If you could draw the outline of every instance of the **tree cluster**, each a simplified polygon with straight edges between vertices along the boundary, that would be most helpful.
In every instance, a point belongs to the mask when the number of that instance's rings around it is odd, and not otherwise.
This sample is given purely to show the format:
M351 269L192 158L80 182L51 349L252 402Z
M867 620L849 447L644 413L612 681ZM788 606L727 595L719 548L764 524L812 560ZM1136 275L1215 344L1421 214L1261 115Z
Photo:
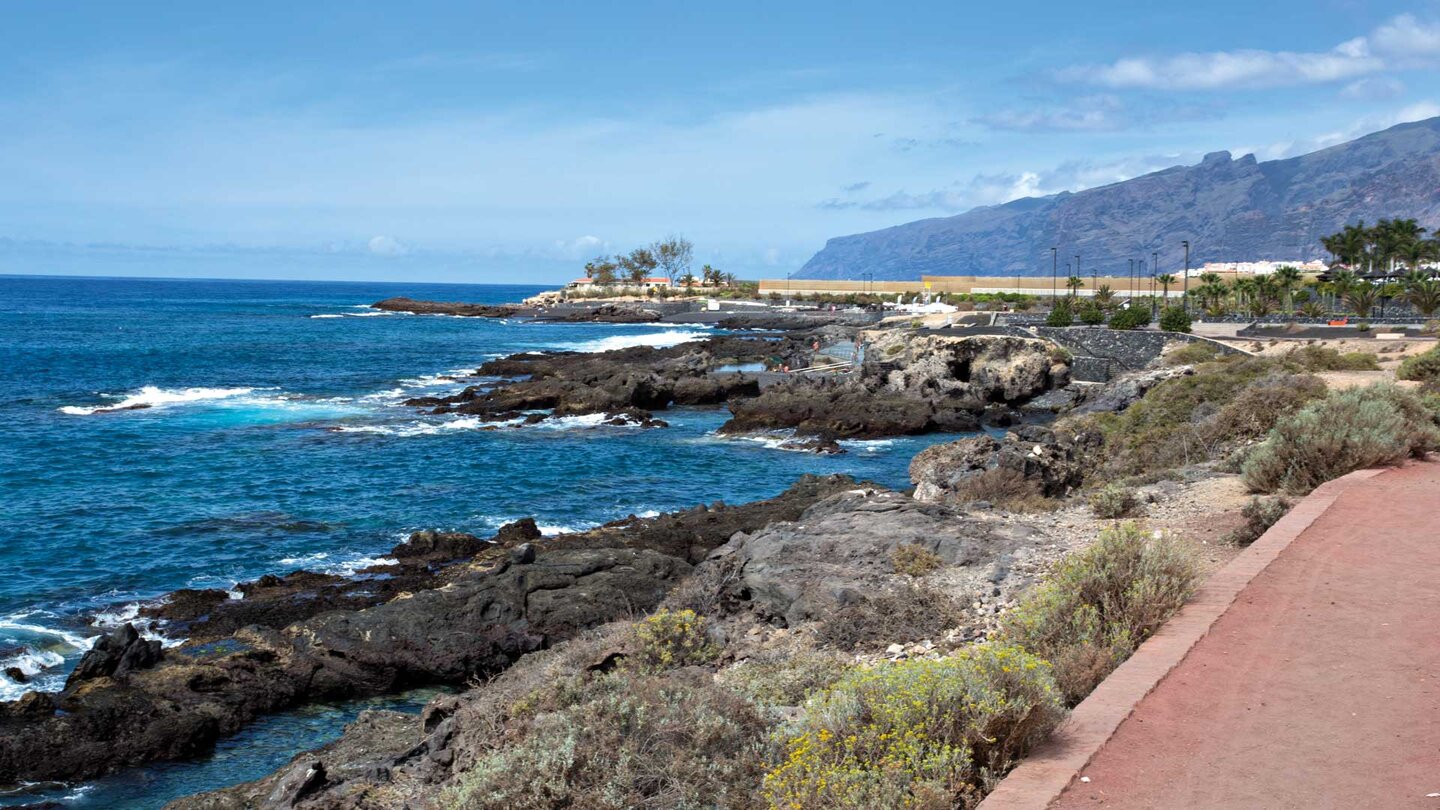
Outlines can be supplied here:
M698 281L691 269L694 256L694 244L684 237L672 235L645 246L635 248L628 253L597 257L585 264L585 276L598 283L625 281L638 284L653 276L663 276L673 285L693 286ZM715 286L734 283L736 276L716 269L707 264L701 268L703 282Z

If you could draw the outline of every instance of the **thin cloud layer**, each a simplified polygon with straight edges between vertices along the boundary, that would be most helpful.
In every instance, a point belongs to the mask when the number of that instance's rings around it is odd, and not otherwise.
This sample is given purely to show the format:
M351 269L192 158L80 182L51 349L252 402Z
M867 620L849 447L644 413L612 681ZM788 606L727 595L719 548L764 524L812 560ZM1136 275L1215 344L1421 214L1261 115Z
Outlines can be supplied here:
M1186 53L1169 57L1129 57L1105 64L1072 66L1055 73L1061 81L1099 85L1112 88L1163 90L1211 90L1235 88L1262 88L1337 82L1390 70L1407 69L1430 64L1440 56L1440 24L1423 21L1408 13L1391 19L1367 35L1348 40L1325 52L1252 49Z

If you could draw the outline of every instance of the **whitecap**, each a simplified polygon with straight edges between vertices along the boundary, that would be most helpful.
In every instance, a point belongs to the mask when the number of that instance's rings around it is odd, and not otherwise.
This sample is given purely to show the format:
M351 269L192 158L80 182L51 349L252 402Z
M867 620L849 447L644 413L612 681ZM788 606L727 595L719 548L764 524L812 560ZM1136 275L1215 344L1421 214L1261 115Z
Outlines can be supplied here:
M75 415L84 415L143 408L160 408L183 404L227 399L253 393L254 388L221 388L199 387L166 390L155 386L144 386L136 393L128 395L104 395L113 398L124 396L120 401L109 404L90 406L64 406L58 409L60 412Z
M586 524L582 523L579 524L537 524L537 528L540 532L542 536L550 537L555 535L576 533L586 531L598 525L593 523Z
M335 428L336 432L370 434L386 436L407 437L444 434L449 432L484 429L490 429L517 424L519 420L497 421L487 421L471 416L433 422L417 421L403 424L381 425L342 425Z
M841 440L836 443L849 450L860 451L868 453L878 453L886 451L890 449L894 446L894 440L888 439L877 439L873 440Z
M709 334L705 331L670 329L659 333L618 335L582 342L562 345L561 348L588 353L595 353L640 346L647 346L657 348L666 348L706 338Z

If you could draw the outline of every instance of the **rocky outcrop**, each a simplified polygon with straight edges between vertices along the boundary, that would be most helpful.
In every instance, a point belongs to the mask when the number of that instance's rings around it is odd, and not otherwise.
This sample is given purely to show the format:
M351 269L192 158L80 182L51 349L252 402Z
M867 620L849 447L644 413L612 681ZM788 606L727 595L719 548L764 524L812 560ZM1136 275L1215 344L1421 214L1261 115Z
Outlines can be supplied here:
M624 412L633 408L651 412L675 405L717 405L733 398L759 395L759 383L753 375L712 373L726 364L760 362L772 356L799 356L804 344L798 336L777 341L726 336L666 348L636 347L598 353L523 353L488 362L478 370L477 375L507 378L492 386L473 386L454 396L418 398L407 401L411 406L431 408L438 413L454 412L475 415L498 420L512 418L524 411L551 409L556 416Z
M340 598L367 599L347 589L323 596L336 582L317 579L318 592L306 593L295 574L256 587L255 593L281 588L269 617L306 614L291 624L250 624L221 637L209 615L191 617L187 627L200 633L147 667L119 667L136 643L134 629L117 634L92 674L57 694L31 693L18 702L0 703L0 783L85 778L148 761L198 755L260 715L309 701L385 693L427 683L459 683L503 669L518 657L599 624L653 609L691 566L738 531L755 531L776 520L793 520L812 504L856 483L845 477L805 478L777 498L733 507L720 504L652 518L626 518L588 532L535 539L532 526L520 524L484 543L470 559L447 565L439 564L476 546L465 536L424 532L406 542L403 558L431 572L428 589L395 593L385 601L356 609L332 608ZM375 589L390 578L359 579ZM314 601L331 609L287 607Z
M125 679L133 673L152 667L162 659L162 643L158 640L142 638L133 625L127 623L101 636L91 649L86 652L67 680L65 688L70 689L83 682L99 678Z
M902 331L868 332L870 338L863 365L856 373L796 377L764 390L758 397L730 401L733 418L720 429L724 434L791 428L802 434L856 438L869 438L943 431L969 431L978 429L981 415L996 405L1017 405L1064 380L1068 366L1052 359L1051 347L1046 341L1008 336L951 337Z
M568 322L625 323L650 323L661 320L663 313L635 304L607 304L588 309L557 311L551 313L541 312L536 315L541 319Z
M724 567L734 571L728 595L763 619L794 626L855 601L870 598L895 584L893 554L900 545L920 545L950 565L971 569L975 583L992 581L1008 555L1037 536L1033 529L1017 521L1002 521L972 516L940 505L920 503L900 493L859 488L832 496L810 508L794 522L772 524L757 532L739 534L709 555L701 567Z
M1050 429L1037 426L1027 426L1008 433L1000 440L984 435L929 447L914 457L909 470L916 500L933 503L956 500L957 490L970 478L997 469L1013 471L1025 480L1033 483L1036 493L1048 497L1063 497L1082 484L1086 473L1082 439L1061 442Z
M1076 416L1094 413L1113 413L1123 411L1142 399L1149 390L1168 380L1195 374L1192 366L1174 366L1133 372L1117 378L1098 387L1083 390L1080 397L1068 414Z
M372 309L417 314L450 315L468 317L510 317L520 312L521 308L508 305L488 305L454 302L441 302L417 300L406 297L391 297L370 305Z

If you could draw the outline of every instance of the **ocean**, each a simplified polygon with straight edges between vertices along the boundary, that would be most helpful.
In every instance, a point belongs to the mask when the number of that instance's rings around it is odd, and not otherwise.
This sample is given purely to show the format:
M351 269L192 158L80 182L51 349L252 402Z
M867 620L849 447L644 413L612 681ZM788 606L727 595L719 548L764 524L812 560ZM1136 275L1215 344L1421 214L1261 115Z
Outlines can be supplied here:
M236 582L302 568L343 573L365 566L419 528L440 528L486 535L508 521L532 515L547 533L581 529L631 514L644 515L722 500L735 503L776 495L802 474L843 472L902 488L911 456L943 436L846 443L845 455L821 456L778 450L774 439L721 439L713 433L729 415L722 409L677 409L661 414L672 427L656 430L600 426L598 418L576 417L522 428L485 431L474 417L428 415L400 404L407 397L458 390L466 383L445 378L498 356L529 350L595 351L634 345L667 346L715 333L702 327L544 323L383 313L366 305L390 296L486 303L512 302L543 288L526 286L75 278L0 276L0 493L0 670L18 666L29 679L24 685L0 674L0 700L14 699L28 689L54 689L102 629L133 617L139 604L184 587L231 588ZM0 806L48 797L74 807L153 808L176 796L255 778L339 733L341 725L367 704L416 709L429 694L424 693L362 704L317 707L268 720L227 742L207 761L155 766L90 784L0 793Z

